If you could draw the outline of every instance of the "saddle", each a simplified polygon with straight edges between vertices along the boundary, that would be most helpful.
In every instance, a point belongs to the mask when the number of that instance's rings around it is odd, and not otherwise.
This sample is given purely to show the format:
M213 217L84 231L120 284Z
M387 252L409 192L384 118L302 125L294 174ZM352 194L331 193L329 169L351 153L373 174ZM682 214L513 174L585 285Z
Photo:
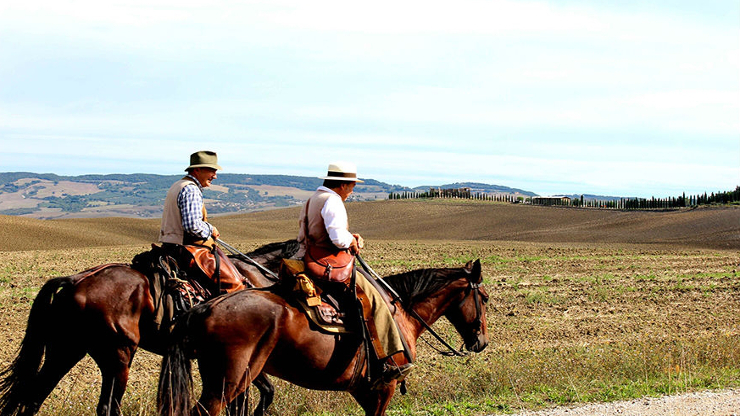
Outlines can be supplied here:
M291 299L295 300L297 304L306 314L309 319L316 327L325 332L337 334L346 333L353 333L359 330L358 326L359 320L359 310L347 282L340 282L317 279L312 279L307 272L304 262L300 260L282 259L279 276L281 280L280 284ZM371 312L371 305L363 303L363 309Z
M138 254L132 260L132 267L146 276L149 281L149 289L154 302L154 324L157 330L167 332L171 330L176 318L194 306L213 297L212 292L201 284L198 279L190 278L187 273L179 269L177 259L173 257L173 253L152 243L152 250Z
M244 279L222 250L217 246L183 245L183 251L181 251L181 264L185 265L192 270L198 269L203 275L203 276L213 283L219 293L228 293L245 288L245 283Z

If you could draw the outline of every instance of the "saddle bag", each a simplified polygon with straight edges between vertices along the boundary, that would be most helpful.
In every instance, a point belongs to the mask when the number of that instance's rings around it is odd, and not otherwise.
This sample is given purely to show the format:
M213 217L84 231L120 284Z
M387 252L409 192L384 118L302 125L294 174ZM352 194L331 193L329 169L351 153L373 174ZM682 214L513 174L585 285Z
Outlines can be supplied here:
M352 270L354 266L354 256L347 250L336 251L310 245L307 245L304 261L306 269L311 277L336 282L346 282L351 276Z
M349 290L346 283L323 280L314 280L306 274L307 270L303 261L288 259L282 259L280 273L281 283L297 301L298 305L305 311L309 319L323 329L332 333L337 333L350 331L350 329L340 329L345 327L344 319L346 315L341 305L347 306Z

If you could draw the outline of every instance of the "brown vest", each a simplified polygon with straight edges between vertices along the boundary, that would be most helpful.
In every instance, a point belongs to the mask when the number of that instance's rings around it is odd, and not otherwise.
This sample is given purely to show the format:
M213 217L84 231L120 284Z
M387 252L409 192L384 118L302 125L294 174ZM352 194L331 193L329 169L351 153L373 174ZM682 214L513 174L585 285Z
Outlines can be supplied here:
M163 243L182 244L193 244L189 241L185 242L185 233L182 224L182 216L177 201L179 194L184 187L195 183L191 178L184 177L172 185L167 194L164 205L162 217L160 233L158 241ZM204 203L203 208L203 220L207 222L207 214Z
M321 212L327 199L333 194L329 192L317 190L304 205L299 218L299 231L297 240L302 246L301 252L305 252L305 245L309 244L328 249L341 250L332 243L326 228ZM307 239L305 233L306 228L308 231L308 237ZM308 221L307 226L303 224Z

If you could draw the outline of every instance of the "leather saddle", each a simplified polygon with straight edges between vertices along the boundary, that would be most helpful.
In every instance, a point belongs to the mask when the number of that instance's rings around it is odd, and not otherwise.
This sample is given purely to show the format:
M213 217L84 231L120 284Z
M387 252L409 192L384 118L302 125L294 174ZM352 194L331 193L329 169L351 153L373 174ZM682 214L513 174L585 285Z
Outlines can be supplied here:
M179 270L177 260L172 255L161 247L152 244L151 251L140 253L133 258L131 266L146 276L149 281L149 289L154 302L154 324L157 329L169 333L176 318L189 309L213 296L209 290L205 288L196 280L188 279L187 275Z
M315 326L326 332L333 333L353 333L359 331L359 309L355 299L348 285L350 281L340 282L310 278L302 260L283 259L280 270L281 285L284 289L284 293L296 302ZM363 309L370 309L370 305L363 304Z

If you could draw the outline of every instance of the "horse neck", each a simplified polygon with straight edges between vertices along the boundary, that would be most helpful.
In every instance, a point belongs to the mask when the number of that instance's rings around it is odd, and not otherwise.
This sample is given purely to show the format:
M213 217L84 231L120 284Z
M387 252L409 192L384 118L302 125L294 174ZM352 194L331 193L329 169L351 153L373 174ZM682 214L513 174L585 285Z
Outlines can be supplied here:
M454 284L451 284L444 289L438 296L432 296L417 302L407 307L412 310L429 325L434 324L438 319L442 317L451 303L453 296L457 292L454 288ZM423 327L414 316L411 321L420 329L420 332L423 331Z
M408 311L414 311L426 324L431 325L444 315L452 302L461 289L460 279L450 278L445 285L435 292L414 301L405 306L404 316L410 327L414 328L417 338L424 330L424 326ZM455 269L438 269L430 273L440 273L447 272ZM456 275L451 273L450 275Z

